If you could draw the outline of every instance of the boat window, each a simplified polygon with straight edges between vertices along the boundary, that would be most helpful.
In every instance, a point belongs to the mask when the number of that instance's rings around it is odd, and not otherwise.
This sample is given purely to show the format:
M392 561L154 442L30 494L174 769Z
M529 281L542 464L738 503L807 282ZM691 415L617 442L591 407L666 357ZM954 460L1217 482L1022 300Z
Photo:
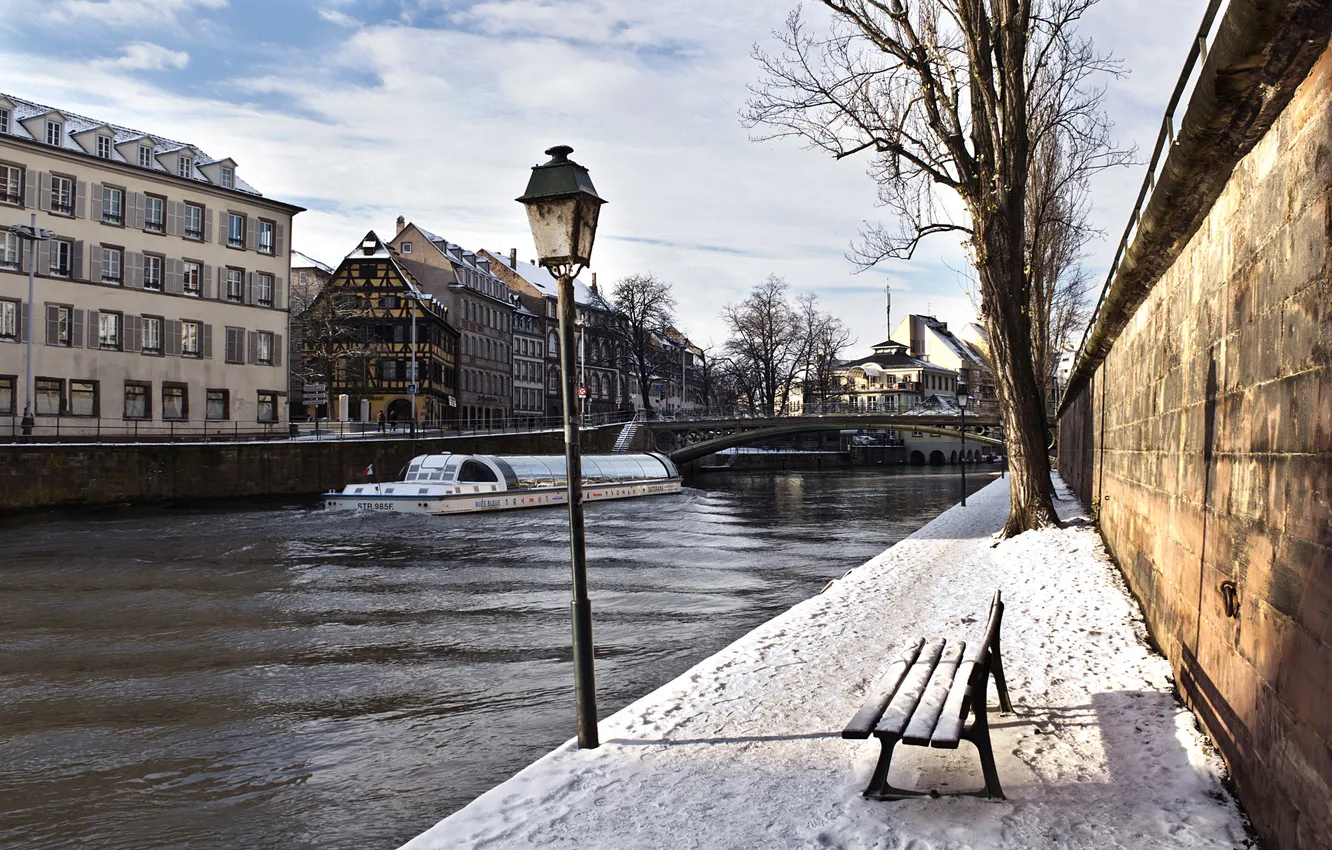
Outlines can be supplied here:
M418 489L418 494L426 494L429 492L429 488L425 487Z
M436 471L429 474L429 480L433 481L437 481L442 479L444 474L443 472Z
M497 482L498 478L490 467L485 464L475 460L469 459L463 462L457 480L463 482Z

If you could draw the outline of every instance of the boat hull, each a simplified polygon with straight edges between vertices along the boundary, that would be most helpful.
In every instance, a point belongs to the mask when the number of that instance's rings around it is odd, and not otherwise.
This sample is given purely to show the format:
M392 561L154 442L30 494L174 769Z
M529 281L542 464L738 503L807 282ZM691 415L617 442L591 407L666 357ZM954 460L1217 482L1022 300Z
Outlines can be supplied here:
M567 490L561 487L499 492L456 494L439 497L402 494L325 494L324 502L325 509L369 512L401 512L445 515L509 510L567 504ZM584 486L583 502L623 499L682 492L682 485L679 479L636 482L618 482L613 484Z

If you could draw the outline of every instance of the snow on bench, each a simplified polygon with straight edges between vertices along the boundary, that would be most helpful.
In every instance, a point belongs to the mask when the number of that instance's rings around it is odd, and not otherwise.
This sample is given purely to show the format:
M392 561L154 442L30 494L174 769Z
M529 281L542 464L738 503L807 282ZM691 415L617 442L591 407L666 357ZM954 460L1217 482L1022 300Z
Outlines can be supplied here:
M939 796L937 791L919 791L895 788L886 781L896 744L955 749L961 740L968 740L977 746L986 786L977 796L1004 799L995 766L987 718L988 681L993 674L1002 712L1012 712L1001 663L999 639L1003 608L1001 593L995 591L982 641L962 660L967 645L964 641L920 640L903 648L874 690L842 733L844 739L866 739L872 734L880 740L881 755L863 796L873 799L888 800L922 796ZM969 713L975 718L966 725Z

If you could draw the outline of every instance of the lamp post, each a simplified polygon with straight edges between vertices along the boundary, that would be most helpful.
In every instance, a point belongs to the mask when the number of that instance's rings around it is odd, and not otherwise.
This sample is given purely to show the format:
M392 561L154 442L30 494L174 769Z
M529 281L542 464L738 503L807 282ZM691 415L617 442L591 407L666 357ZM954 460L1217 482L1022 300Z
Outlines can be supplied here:
M965 385L957 384L957 401L961 414L961 449L959 453L959 461L961 473L961 506L966 506L965 449L966 434L965 425L965 413L969 399Z
M32 343L33 335L35 272L37 264L37 245L42 241L54 238L57 233L37 227L35 213L32 213L29 226L19 225L11 225L8 229L25 243L25 250L29 259L29 272L27 314L24 320L27 338L26 347L26 374L24 419L32 415L33 389L33 362Z
M577 712L577 736L580 749L599 747L593 660L592 616L587 586L580 447L579 442L581 420L574 346L576 310L573 280L589 262L601 205L605 202L596 193L587 170L567 158L573 148L561 145L545 150L551 161L533 167L526 192L517 200L525 205L540 264L549 270L558 280L559 346L561 370L561 390L566 452L566 476L572 571L572 631Z
M411 435L415 436L417 417L418 370L417 363L417 306L422 297L421 293L408 288L404 293L404 297L412 302L411 349L411 363L409 389L411 398Z

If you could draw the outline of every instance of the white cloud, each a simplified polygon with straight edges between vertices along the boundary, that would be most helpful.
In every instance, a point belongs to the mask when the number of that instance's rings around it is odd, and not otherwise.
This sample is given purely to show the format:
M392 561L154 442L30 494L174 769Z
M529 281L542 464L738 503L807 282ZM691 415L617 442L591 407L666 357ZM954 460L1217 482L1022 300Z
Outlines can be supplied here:
M793 2L690 0L652 4L581 0L487 0L454 17L467 31L426 29L401 24L352 27L306 52L275 46L270 66L250 76L217 75L212 99L154 87L120 66L0 50L0 77L16 94L199 145L212 155L237 158L243 177L268 195L311 207L295 221L294 247L334 263L369 229L388 232L400 213L470 248L533 255L525 218L515 198L550 144L570 143L609 203L605 209L595 264L603 287L628 273L650 270L675 284L682 326L700 340L722 341L719 308L773 272L786 277L797 290L813 290L851 325L864 347L883 338L883 282L892 280L895 316L932 309L942 319L960 324L970 318L964 258L955 238L937 237L918 250L916 259L857 276L842 256L863 222L882 218L862 162L835 162L790 143L751 143L736 114L759 70L747 56L752 42L766 43ZM1102 49L1120 52L1135 75L1126 82L1107 81L1119 138L1149 146L1188 45L1161 34L1195 31L1204 0L1123 0L1104 4L1086 27ZM1096 223L1112 234L1097 251L1111 253L1142 175L1139 169L1106 176L1093 199ZM1149 8L1158 25L1148 34L1119 3ZM343 15L346 4L323 1L319 14ZM194 65L206 61L194 46ZM284 107L258 106L278 98Z
M142 26L152 23L173 24L181 13L196 8L220 9L227 6L229 0L58 0L51 2L31 3L36 8L41 9L45 19L58 23L94 24L114 26Z
M337 25L347 27L357 27L361 25L361 22L347 14L336 9L330 8L319 8L318 13L319 17L324 20Z
M170 68L183 69L189 64L189 54L184 51L176 51L148 42L136 42L125 45L122 56L110 61L110 65L127 70L161 70Z

